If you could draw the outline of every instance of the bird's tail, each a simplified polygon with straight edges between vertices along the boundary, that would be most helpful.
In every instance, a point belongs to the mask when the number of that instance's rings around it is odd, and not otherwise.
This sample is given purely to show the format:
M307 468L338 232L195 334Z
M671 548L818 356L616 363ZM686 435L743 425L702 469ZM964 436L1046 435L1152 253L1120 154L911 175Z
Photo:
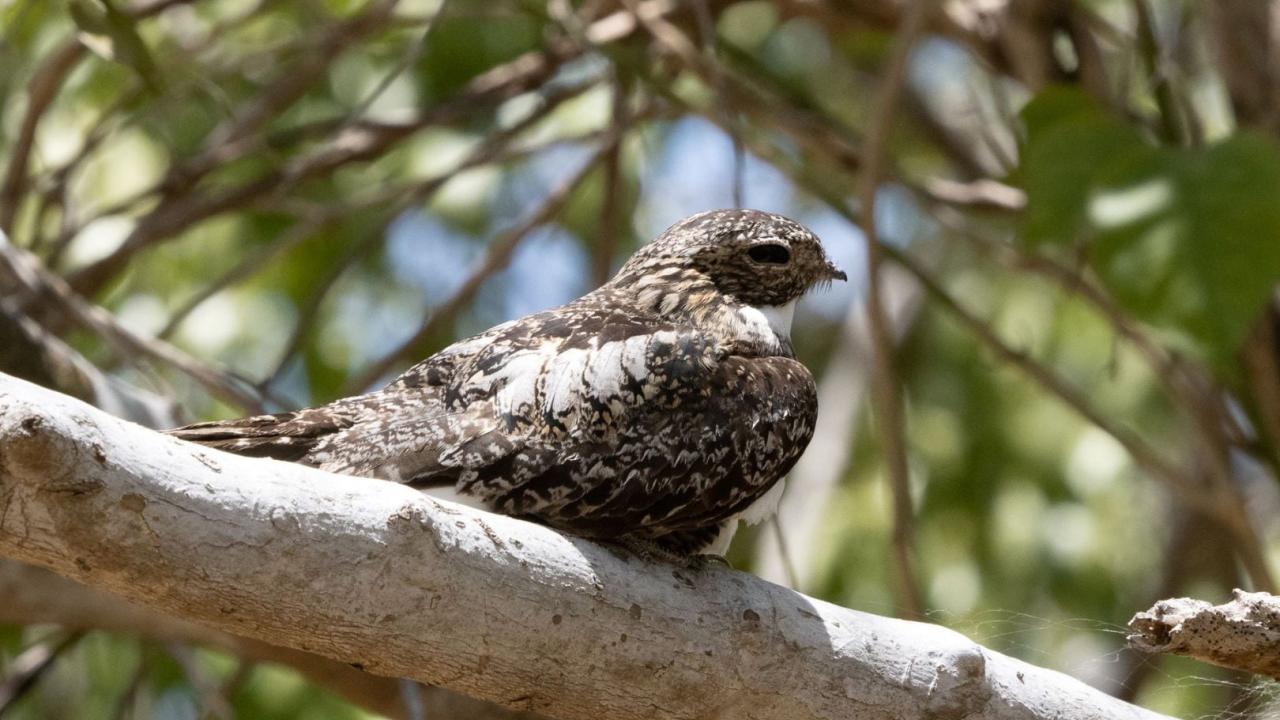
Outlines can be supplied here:
M170 436L236 454L304 463L308 453L324 438L351 425L348 420L323 408L313 408L306 410L230 420L199 423L167 431Z

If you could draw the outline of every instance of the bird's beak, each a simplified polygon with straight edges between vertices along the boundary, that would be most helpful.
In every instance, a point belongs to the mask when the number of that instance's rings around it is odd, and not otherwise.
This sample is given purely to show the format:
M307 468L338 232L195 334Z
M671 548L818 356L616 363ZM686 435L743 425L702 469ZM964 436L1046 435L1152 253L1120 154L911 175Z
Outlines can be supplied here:
M846 273L838 268L832 263L828 262L827 271L829 279L834 280L847 281L847 277Z

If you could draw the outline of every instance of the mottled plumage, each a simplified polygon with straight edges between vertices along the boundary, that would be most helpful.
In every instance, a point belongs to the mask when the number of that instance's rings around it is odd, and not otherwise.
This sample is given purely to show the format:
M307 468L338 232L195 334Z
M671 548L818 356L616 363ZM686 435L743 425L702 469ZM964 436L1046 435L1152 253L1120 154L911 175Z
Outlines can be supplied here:
M791 220L762 212L727 210L700 214L679 222L636 253L609 283L568 305L515 320L454 344L413 367L380 391L301 411L195 425L172 431L175 436L232 452L300 462L335 472L393 480L424 488L449 488L493 511L528 518L576 534L675 555L723 551L739 517L766 495L776 504L782 479L811 439L817 411L813 378L794 357L788 331L795 301L813 285L844 276L827 259L814 235Z

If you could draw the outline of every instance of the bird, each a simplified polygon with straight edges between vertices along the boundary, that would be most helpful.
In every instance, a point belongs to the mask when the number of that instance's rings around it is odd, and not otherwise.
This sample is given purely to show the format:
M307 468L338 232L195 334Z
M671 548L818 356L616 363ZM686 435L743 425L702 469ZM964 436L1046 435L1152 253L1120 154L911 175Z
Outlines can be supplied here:
M759 522L775 511L788 473L812 438L818 413L814 376L796 358L789 333L797 300L811 289L845 279L811 231L787 217L756 210L730 209L699 213L677 222L634 253L609 282L568 304L507 322L451 345L415 365L379 390L303 410L196 424L168 431L175 437L233 453L296 462L337 473L396 481L436 495L442 493L489 511L534 521L573 535L622 546L646 557L677 561L724 554L740 521Z

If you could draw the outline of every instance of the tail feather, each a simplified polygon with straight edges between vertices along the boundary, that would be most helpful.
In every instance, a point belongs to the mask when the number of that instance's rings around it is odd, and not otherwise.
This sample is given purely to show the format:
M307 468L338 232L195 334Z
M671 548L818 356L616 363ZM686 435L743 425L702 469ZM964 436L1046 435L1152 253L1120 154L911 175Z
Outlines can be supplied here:
M170 436L236 454L305 463L307 454L324 438L351 426L352 419L322 408L268 415L262 415L232 420L199 423L167 431Z

